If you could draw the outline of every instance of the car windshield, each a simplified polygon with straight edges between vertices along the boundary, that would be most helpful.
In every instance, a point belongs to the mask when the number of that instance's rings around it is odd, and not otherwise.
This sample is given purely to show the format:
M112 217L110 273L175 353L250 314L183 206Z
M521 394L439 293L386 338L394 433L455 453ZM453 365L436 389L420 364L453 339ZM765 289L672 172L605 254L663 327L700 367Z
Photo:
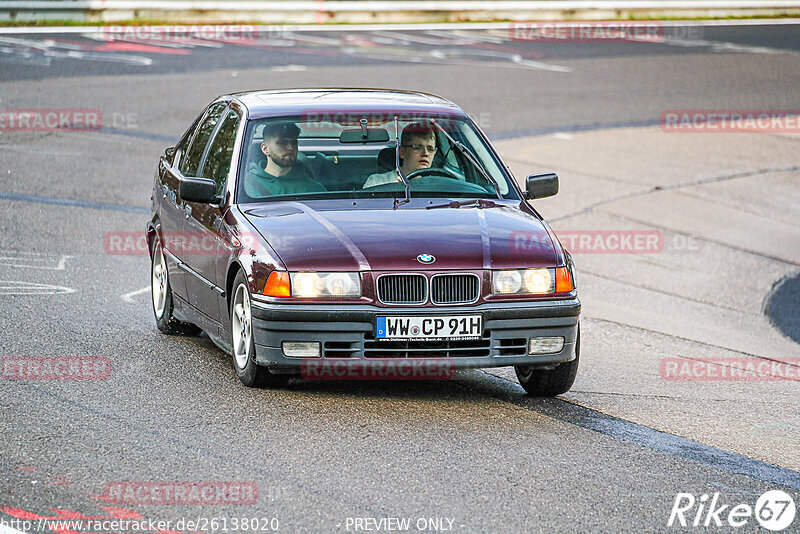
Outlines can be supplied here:
M382 198L405 197L406 184L397 169L398 155L400 169L407 180L412 198L496 198L520 199L493 153L468 119L455 116L421 115L382 115L366 113L342 113L284 117L252 120L248 123L239 172L237 198L239 203L271 201L348 198ZM401 145L396 155L396 137Z

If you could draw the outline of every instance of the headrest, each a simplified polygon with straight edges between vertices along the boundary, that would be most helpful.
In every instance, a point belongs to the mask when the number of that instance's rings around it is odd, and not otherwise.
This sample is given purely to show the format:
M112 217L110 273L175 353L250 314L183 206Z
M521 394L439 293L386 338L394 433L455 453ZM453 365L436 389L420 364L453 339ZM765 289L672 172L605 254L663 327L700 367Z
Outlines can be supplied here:
M384 170L390 170L396 168L396 151L395 147L388 147L381 150L378 154L378 159L377 157L378 165Z

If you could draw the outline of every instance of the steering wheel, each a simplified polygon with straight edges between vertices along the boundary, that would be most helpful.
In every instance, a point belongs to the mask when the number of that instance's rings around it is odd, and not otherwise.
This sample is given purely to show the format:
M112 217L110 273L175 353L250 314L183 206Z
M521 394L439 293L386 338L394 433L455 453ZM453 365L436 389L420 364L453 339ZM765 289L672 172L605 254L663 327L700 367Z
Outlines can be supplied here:
M437 175L444 176L461 181L464 181L464 178L460 176L453 171L449 169L443 167L439 168L431 167L427 168L419 169L408 174L407 177L410 181L413 177L414 178L432 175Z

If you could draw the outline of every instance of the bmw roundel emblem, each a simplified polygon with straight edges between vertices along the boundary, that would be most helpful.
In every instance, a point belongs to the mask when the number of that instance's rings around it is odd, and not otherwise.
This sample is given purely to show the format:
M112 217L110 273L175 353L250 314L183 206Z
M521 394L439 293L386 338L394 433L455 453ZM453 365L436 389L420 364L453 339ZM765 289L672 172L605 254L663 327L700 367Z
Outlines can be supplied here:
M431 264L435 262L435 257L429 254L419 254L416 259L421 263L424 264Z

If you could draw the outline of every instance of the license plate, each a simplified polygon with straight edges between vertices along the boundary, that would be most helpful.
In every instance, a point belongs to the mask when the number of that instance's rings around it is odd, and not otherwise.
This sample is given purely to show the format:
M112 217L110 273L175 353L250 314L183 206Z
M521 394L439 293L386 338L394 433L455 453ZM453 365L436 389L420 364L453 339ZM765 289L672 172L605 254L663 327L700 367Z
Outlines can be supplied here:
M460 315L456 316L377 316L375 335L377 340L406 341L468 340L480 339L482 335L482 315Z

